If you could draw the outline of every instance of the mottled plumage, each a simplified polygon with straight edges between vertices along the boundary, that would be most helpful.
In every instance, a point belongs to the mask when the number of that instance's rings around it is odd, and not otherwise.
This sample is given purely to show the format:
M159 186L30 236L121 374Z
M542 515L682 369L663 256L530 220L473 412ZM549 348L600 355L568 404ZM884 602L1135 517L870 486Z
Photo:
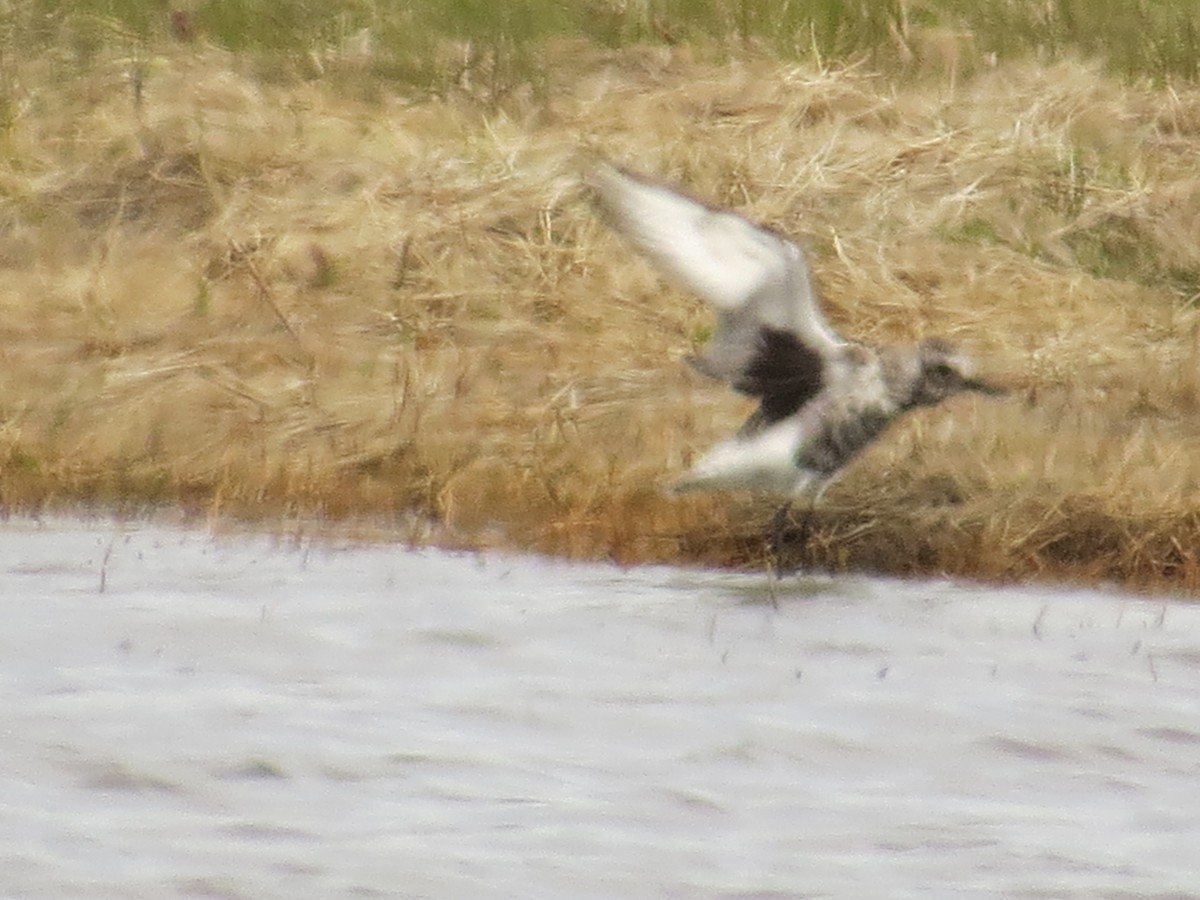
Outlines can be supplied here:
M795 243L734 213L715 209L696 199L602 162L592 167L585 178L610 223L663 272L705 299L717 312L717 324L711 341L692 363L702 373L730 384L734 389L759 401L758 408L736 434L712 447L673 488L678 491L700 489L753 489L790 498L806 494L815 498L861 450L878 437L898 415L917 407L934 405L961 391L1000 393L999 389L973 378L971 363L946 341L934 338L917 344L876 347L843 339L824 320L805 255Z

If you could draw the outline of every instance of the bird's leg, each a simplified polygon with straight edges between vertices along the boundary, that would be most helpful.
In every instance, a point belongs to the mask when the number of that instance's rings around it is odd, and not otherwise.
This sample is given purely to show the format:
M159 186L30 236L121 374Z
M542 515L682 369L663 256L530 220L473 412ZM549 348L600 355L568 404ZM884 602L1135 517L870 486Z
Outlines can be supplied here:
M811 538L816 506L824 490L817 492L809 498L798 521L794 541L786 541L788 527L792 524L791 512L795 504L793 500L786 501L774 514L766 540L767 545L768 567L774 579L779 580L784 573L785 551L788 543L802 551ZM793 571L797 566L790 566L787 571Z
M796 542L801 548L806 548L812 536L813 524L817 502L819 498L819 494L811 497L805 507L799 523L799 536Z
M790 520L790 511L793 504L790 499L778 508L773 517L767 537L767 557L768 567L773 580L780 580L782 573L782 565L785 533Z

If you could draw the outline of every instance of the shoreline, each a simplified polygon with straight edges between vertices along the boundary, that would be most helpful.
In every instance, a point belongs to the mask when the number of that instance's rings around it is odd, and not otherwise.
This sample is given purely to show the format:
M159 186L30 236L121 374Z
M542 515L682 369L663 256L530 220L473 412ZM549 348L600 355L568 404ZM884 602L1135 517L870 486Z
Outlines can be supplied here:
M712 324L698 300L667 286L605 229L578 188L575 158L585 145L765 222L808 245L831 319L848 337L891 342L941 334L972 347L986 372L1015 388L1006 401L962 401L900 422L833 487L800 562L822 569L999 580L1096 581L1194 594L1200 587L1200 244L1192 239L1200 214L1200 89L1121 84L1088 63L1001 62L961 77L899 80L857 67L814 67L753 56L713 64L677 48L591 51L561 45L543 61L558 79L553 96L514 92L498 107L469 96L353 98L325 80L267 83L211 47L164 49L133 96L124 78L39 83L37 61L28 62L27 101L6 132L0 299L0 506L6 515L80 507L107 513L176 507L207 521L410 519L434 523L443 540L572 558L756 569L773 506L729 494L669 500L657 488L745 415L746 403L688 372L681 358L703 342Z

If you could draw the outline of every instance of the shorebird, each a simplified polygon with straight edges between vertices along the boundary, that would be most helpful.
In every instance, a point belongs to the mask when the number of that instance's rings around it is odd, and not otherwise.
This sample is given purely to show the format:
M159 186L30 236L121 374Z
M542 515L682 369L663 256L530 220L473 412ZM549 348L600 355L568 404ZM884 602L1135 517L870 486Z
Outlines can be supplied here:
M962 391L996 395L1005 391L976 377L971 360L942 338L930 338L911 345L875 346L842 338L824 319L809 264L801 247L769 228L608 163L596 161L583 176L611 225L666 275L702 297L718 314L713 336L701 354L688 359L697 370L759 401L758 407L734 435L711 448L686 475L668 487L673 492L712 489L747 489L786 499L775 518L771 554L776 554L792 501L806 495L813 506L859 452L879 437L892 422L909 410L935 405Z

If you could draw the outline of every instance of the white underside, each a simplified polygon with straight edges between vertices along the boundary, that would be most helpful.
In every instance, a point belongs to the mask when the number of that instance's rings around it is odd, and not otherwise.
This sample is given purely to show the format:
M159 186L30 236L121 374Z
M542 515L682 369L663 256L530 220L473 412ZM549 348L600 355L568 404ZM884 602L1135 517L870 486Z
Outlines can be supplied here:
M762 491L784 496L794 496L814 490L824 479L819 472L798 468L795 461L802 437L802 428L797 418L788 418L752 436L731 438L716 445L682 478L670 485L673 492L731 489Z

